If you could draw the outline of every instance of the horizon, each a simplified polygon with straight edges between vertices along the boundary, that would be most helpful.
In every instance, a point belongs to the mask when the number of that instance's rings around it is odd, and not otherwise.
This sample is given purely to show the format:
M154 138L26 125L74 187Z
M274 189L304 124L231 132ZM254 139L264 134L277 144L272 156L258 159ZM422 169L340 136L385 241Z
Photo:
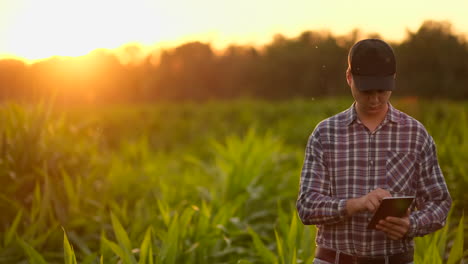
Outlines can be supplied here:
M251 47L260 51L267 46L274 42L275 37L280 36L288 40L297 39L302 34L308 32L318 33L323 36L330 36L336 39L351 37L352 33L357 33L357 39L360 39L377 36L391 44L396 44L398 45L407 40L410 33L416 33L418 29L422 26L424 22L428 22L443 23L448 22L451 27L451 33L458 37L466 38L468 34L462 34L453 30L453 25L448 21L436 21L428 20L423 22L414 30L407 29L405 37L400 40L392 40L379 35L375 32L363 32L361 29L355 28L344 34L336 34L327 30L321 30L307 29L295 35L290 36L280 33L273 34L268 42L256 44L254 43L226 43L225 46L219 46L213 45L213 42L196 39L188 39L184 41L169 41L158 43L151 45L145 45L138 42L129 42L115 48L96 48L91 50L85 54L76 56L68 55L52 55L47 57L35 59L30 59L14 55L9 55L3 56L0 52L0 61L5 60L12 60L19 61L27 65L30 65L44 61L53 60L83 59L101 53L109 54L116 57L121 64L139 64L150 56L154 56L151 59L152 63L158 61L161 53L165 51L172 50L182 45L194 42L198 42L209 45L215 54L222 54L229 46L247 47ZM135 50L128 52L128 49L138 48Z
M180 0L170 3L145 0L133 1L110 1L106 0L95 3L88 1L65 3L54 0L43 1L34 3L30 0L0 1L0 59L17 59L29 64L54 57L80 57L101 49L117 53L127 46L138 45L144 53L170 48L189 42L197 41L209 44L215 50L222 50L231 45L248 46L259 48L272 42L276 35L281 35L287 38L294 38L306 31L327 32L335 37L349 35L354 30L359 30L362 36L377 34L387 41L400 43L408 37L408 32L414 32L427 20L450 22L455 35L466 36L468 32L459 30L468 28L468 21L462 11L468 9L468 2L460 0L450 0L442 7L436 1L410 2L399 0L387 8L386 12L376 12L380 6L370 0L361 0L351 3L343 1L326 2L297 0L288 4L268 1L259 1L252 3L245 1L227 2L219 3L213 0L203 0L193 3L188 0ZM394 21L395 12L400 16Z

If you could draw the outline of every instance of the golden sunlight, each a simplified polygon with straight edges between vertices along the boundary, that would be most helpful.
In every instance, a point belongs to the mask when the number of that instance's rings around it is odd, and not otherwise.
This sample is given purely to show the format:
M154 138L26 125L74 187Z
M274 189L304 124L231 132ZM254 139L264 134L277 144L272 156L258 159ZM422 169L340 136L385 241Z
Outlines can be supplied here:
M417 1L395 0L383 10L380 2L372 0L359 0L351 2L344 0L329 1L313 0L294 0L288 1L252 0L173 0L169 1L157 0L79 0L74 1L52 0L0 0L0 58L16 56L29 60L39 59L55 56L82 56L97 48L115 49L129 43L134 43L146 47L157 45L161 47L172 46L184 42L197 40L210 43L216 48L222 48L230 44L261 45L270 42L275 34L282 34L289 37L296 36L306 30L327 30L336 35L347 34L358 27L363 33L377 33L387 40L399 41L405 37L408 30L416 30L425 19L446 20L452 22L456 31L468 28L468 21L464 13L468 8L468 0L448 0L442 5L437 0Z
M38 59L57 55L66 56L79 56L84 55L97 48L115 48L129 42L142 42L146 40L150 42L160 41L167 35L166 28L158 20L158 15L146 5L144 1L122 1L95 1L91 0L71 1L60 1L54 0L34 1L30 0L18 10L14 20L9 21L6 36L2 36L4 43L9 53L31 59ZM150 34L150 38L144 36Z

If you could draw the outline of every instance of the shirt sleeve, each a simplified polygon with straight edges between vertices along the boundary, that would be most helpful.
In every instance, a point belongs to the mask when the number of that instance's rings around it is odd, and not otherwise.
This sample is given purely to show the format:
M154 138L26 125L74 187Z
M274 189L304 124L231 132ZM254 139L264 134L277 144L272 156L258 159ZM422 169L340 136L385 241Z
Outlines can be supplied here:
M299 196L296 204L299 216L303 223L307 225L318 224L333 224L339 222L345 218L346 214L346 200L335 198L330 196L330 181L328 173L325 155L320 138L319 130L317 127L309 138L306 149L304 162L301 174Z
M410 228L407 236L412 237L425 235L433 232L443 227L452 203L451 197L447 188L446 183L437 159L436 148L433 140L431 136L428 136L428 139L420 155L419 166L419 177L417 185L416 202L417 211L412 212L410 216Z

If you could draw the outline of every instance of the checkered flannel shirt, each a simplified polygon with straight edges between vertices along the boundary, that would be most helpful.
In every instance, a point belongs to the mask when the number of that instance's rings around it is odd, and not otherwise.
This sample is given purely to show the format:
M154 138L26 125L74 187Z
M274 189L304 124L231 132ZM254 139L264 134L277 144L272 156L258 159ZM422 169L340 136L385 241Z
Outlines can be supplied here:
M349 254L363 256L384 256L404 252L414 247L413 237L420 236L433 232L444 225L452 201L437 159L434 141L420 122L389 105L389 109L383 122L371 133L358 118L353 104L349 109L319 123L309 138L306 149L305 158L301 175L299 195L297 202L297 209L302 222L307 225L317 225L318 230L316 240L317 244L323 247L334 249ZM395 241L390 239L381 231L367 229L367 225L372 216L371 212L362 212L350 217L346 213L346 200L363 196L377 188L387 189L392 195L413 195L417 197L411 206L410 225L409 231L403 239Z

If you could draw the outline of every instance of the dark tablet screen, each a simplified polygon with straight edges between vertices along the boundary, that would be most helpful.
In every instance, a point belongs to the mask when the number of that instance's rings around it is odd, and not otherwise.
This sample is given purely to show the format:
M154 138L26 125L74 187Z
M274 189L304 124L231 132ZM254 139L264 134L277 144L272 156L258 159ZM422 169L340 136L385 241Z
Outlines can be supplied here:
M406 214L407 210L415 197L413 196L405 196L403 197L388 197L383 199L379 207L372 218L368 225L368 229L376 229L376 225L380 220L385 218L388 216L402 217Z

